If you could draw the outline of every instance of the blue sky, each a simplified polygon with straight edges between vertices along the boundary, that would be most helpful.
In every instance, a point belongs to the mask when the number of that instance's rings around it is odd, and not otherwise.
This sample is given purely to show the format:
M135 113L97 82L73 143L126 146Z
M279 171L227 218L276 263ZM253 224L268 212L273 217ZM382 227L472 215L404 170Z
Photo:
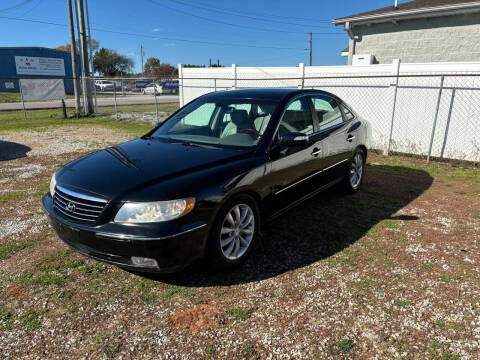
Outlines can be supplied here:
M303 62L308 63L308 32L313 31L313 65L345 64L346 60L340 56L340 51L348 45L348 37L342 29L331 24L331 19L394 4L394 0L339 0L335 1L317 0L274 0L269 1L251 0L134 0L88 0L92 30L92 37L100 41L101 46L114 49L134 59L136 71L140 70L140 44L144 45L146 57L155 56L168 63L174 64L183 63L208 64L209 58L213 61L220 59L221 64L228 65L235 63L241 66L289 66ZM12 20L17 18L68 25L67 17L66 0L2 0L0 6L0 32L2 36L1 46L35 46L54 47L69 42L68 27L35 22ZM110 33L102 30L137 34L142 36Z

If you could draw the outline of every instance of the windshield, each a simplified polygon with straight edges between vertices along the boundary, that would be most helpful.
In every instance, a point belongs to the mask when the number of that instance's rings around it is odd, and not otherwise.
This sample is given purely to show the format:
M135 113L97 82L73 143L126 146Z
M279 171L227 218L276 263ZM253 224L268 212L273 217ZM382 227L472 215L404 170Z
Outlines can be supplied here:
M188 105L154 132L151 136L155 138L164 139L172 141L189 142L219 146L248 147L253 147L257 145L263 135L278 104L277 101L268 100L236 99L223 99L216 101L206 101L198 100Z

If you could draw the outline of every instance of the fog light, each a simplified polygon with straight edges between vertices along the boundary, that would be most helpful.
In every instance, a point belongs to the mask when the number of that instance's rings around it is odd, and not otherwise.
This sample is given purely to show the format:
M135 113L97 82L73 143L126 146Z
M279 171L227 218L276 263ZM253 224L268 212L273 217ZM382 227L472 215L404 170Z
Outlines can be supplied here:
M151 258L141 257L132 256L131 259L132 263L137 266L148 267L158 267L157 261L156 260Z

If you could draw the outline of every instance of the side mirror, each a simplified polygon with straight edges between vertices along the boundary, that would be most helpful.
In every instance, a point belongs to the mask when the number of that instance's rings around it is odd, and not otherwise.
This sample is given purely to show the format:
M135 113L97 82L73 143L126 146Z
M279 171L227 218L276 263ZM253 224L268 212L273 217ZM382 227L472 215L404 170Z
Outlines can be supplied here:
M304 146L308 144L309 142L309 136L302 133L292 132L290 133L284 134L279 140L279 145L289 147Z

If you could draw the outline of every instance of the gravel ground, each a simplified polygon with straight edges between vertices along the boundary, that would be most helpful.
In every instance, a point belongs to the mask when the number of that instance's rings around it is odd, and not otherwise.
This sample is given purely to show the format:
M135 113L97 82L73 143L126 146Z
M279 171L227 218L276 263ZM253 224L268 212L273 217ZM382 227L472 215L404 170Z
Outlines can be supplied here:
M423 169L424 161L371 155L363 190L351 197L329 191L305 202L265 228L262 242L245 266L229 273L216 273L200 261L178 275L143 277L86 258L67 249L49 228L41 209L40 198L47 190L50 177L57 167L94 149L127 140L128 136L120 132L99 128L89 129L58 128L43 132L0 133L0 355L0 359L161 359L480 359L480 275L479 271L480 211L480 179L473 171L441 165Z

